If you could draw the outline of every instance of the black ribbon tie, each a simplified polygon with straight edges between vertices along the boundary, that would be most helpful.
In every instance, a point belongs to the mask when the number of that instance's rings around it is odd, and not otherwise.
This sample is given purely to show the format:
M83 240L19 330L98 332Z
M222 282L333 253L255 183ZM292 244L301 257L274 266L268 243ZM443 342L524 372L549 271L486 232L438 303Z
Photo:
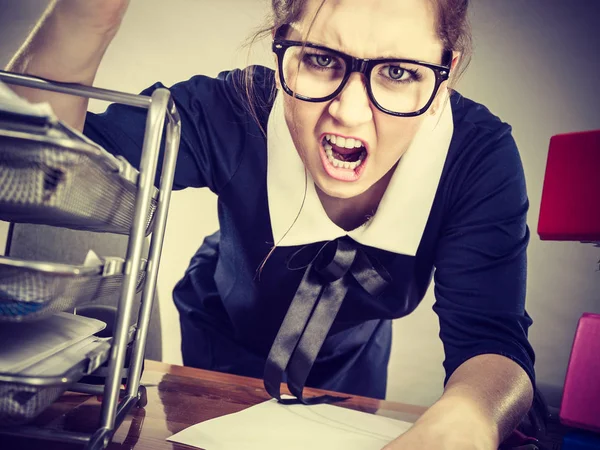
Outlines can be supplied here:
M348 290L352 276L371 296L377 296L389 285L390 276L380 264L375 265L355 241L346 236L327 243L307 268L270 350L264 370L264 385L267 392L281 403L288 404L302 403L306 404L329 403L344 400L349 397L326 395L309 398L303 398L303 390L311 369L335 319ZM287 371L287 386L296 399L281 399L280 387Z

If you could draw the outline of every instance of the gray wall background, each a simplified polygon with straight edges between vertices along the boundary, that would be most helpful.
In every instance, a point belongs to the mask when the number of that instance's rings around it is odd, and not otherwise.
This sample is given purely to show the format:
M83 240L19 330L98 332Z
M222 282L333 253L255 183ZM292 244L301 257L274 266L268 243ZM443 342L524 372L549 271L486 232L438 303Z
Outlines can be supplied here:
M578 318L585 311L600 313L600 274L597 269L600 250L588 245L572 242L542 242L537 236L536 229L549 139L553 134L600 128L599 76L600 72L600 44L596 30L600 16L600 1L593 0L477 0L472 7L475 53L471 66L458 87L463 94L487 105L493 112L512 125L525 168L531 205L529 217L532 239L529 249L528 309L534 320L530 335L537 354L536 369L540 385L552 405L558 405L572 341ZM96 85L135 93L159 79L167 85L199 73L214 75L221 70L244 66L249 62L273 65L268 42L258 43L250 55L239 45L262 21L268 7L266 0L170 0L133 0L122 28L107 54L97 78ZM431 291L413 315L395 322L392 360L389 370L388 398L428 406L441 395L443 375L441 364L443 357L437 318L431 310L433 297ZM163 361L180 363L178 320L171 299L171 291L203 237L217 228L215 197L205 189L174 193L159 278L159 295L163 334ZM5 65L46 5L46 0L0 0L0 65ZM92 102L91 110L103 110L105 105ZM0 223L0 249L3 230Z

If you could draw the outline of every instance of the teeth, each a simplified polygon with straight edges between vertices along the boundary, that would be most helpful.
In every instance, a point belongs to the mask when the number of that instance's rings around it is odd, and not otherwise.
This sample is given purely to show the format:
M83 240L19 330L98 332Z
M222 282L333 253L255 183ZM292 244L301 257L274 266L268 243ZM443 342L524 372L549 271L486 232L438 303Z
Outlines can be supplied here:
M325 134L325 140L332 144L334 144L340 147L349 148L347 149L359 148L364 146L363 142L358 139L350 138L346 138L329 134Z

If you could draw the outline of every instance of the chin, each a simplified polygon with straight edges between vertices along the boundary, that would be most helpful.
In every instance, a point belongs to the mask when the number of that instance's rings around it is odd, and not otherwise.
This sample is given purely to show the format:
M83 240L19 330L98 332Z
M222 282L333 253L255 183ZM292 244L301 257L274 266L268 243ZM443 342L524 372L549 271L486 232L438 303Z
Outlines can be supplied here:
M320 190L329 197L341 199L348 199L356 197L365 192L369 188L364 186L364 183L355 183L341 182L333 180L321 180L323 179L315 181L315 183Z

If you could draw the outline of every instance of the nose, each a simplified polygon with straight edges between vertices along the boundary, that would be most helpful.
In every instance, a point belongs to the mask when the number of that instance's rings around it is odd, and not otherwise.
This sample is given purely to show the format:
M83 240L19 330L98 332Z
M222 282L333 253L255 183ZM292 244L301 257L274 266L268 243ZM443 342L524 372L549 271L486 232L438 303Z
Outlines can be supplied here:
M360 73L352 73L346 85L342 91L329 105L329 114L343 126L349 128L356 127L372 120L372 111L365 84Z

